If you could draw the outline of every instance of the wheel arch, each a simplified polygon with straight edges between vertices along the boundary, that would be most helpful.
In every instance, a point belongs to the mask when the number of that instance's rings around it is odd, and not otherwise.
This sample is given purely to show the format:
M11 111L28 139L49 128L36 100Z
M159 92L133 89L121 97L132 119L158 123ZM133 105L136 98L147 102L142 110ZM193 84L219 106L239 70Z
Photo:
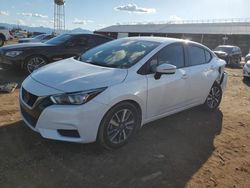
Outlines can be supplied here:
M6 40L6 38L4 34L0 33L0 38L2 38L5 42Z
M140 106L139 102L133 99L123 99L125 100L121 100L114 103L110 106L109 107L107 111L106 109L105 115L103 117L107 116L106 115L113 107L122 103L127 103L125 102L133 104L137 109L139 113L141 121L142 121L142 113L143 115L141 104Z

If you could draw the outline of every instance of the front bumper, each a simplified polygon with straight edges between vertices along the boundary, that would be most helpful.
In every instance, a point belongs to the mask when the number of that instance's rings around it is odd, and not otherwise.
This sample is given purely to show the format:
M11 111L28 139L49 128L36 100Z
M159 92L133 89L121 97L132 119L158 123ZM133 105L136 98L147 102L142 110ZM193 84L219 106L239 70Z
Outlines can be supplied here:
M23 60L14 58L10 58L4 55L0 55L0 64L2 68L8 68L6 69L10 68L21 67L23 62Z
M243 70L243 76L246 77L250 77L250 68L247 67L247 65L244 65Z
M45 138L63 141L75 142L84 143L88 143L96 141L98 130L102 119L109 107L108 105L102 104L98 102L93 99L87 103L82 105L55 105L48 96L61 93L59 91L41 84L37 82L30 77L28 77L23 83L20 92L19 96L20 108L21 116L25 123L33 130L41 134L41 136Z

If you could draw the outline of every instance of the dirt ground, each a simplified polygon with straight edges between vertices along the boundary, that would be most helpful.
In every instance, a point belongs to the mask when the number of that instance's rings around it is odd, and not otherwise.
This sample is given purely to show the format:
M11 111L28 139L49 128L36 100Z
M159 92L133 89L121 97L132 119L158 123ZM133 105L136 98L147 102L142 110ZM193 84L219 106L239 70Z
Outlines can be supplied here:
M227 68L226 70L229 74L228 86L219 109L214 112L207 112L200 107L196 107L151 123L142 128L135 138L130 141L125 147L115 151L106 151L101 149L95 144L77 144L47 140L31 130L21 121L18 106L18 89L12 94L0 93L0 187L5 188L12 187L26 188L43 187L109 187L157 187L172 187L250 187L250 82L242 82L242 69ZM0 69L0 80L22 82L24 75L18 71Z

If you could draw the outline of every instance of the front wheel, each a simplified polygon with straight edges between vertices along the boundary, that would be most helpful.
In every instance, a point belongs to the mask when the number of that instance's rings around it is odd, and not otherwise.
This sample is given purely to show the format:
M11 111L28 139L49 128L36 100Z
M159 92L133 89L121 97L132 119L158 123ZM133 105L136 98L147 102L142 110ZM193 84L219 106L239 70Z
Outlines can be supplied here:
M212 87L206 100L204 104L203 104L205 108L209 110L213 110L217 109L220 104L222 97L222 90L220 86L217 82L215 82Z
M27 74L30 74L35 70L47 64L48 63L46 59L47 58L45 58L41 56L33 56L29 58L25 61L24 68Z
M98 141L101 145L107 149L115 149L120 147L127 143L128 140L133 136L137 129L140 125L140 116L138 110L135 105L129 102L122 102L113 107L112 109L107 112L102 121L98 132Z

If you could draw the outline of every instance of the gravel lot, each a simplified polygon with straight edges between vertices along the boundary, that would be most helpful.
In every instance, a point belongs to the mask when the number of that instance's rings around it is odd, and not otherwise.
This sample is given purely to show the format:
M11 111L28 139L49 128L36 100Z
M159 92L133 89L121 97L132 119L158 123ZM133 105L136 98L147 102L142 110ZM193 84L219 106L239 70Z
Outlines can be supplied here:
M214 112L206 112L200 107L196 107L151 123L142 128L135 138L126 146L116 151L106 151L101 149L95 144L86 145L46 140L36 133L27 128L20 119L18 104L18 89L12 94L0 93L0 187L6 188L11 187L29 188L40 187L106 187L110 188L115 187L220 187L250 187L250 82L243 82L241 69L226 68L229 78L227 89L224 95L220 109ZM0 69L0 81L15 81L20 84L24 78L23 72Z

